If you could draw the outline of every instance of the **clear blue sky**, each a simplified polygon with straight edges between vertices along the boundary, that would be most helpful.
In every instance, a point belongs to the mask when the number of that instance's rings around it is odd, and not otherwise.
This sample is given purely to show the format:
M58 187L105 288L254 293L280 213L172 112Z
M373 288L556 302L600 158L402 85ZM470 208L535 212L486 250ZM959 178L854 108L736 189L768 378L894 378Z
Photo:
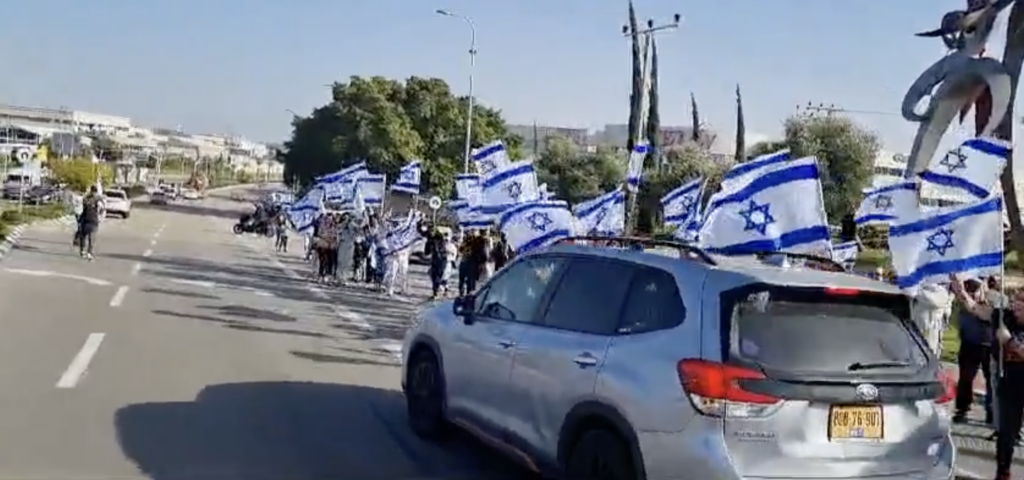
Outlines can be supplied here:
M290 133L288 108L303 113L327 100L327 83L353 75L434 76L448 80L458 92L467 88L469 28L458 20L435 15L435 8L445 8L474 18L478 32L477 93L482 102L502 109L509 122L591 127L626 121L629 85L629 44L619 33L627 12L626 0L526 0L504 1L432 0L299 0L174 0L35 0L8 2L0 19L0 53L4 72L0 79L0 102L72 108L128 116L145 125L182 126L189 131L224 131L267 141L279 141ZM686 17L682 29L659 37L663 124L689 124L689 92L696 93L701 115L723 134L732 137L735 83L742 84L749 131L773 135L798 103L831 102L848 109L895 112L909 83L945 51L938 40L914 38L912 32L935 28L944 11L965 6L961 0L695 0L689 1L635 0L640 18L668 19L675 11ZM891 150L909 147L913 126L894 116L856 116L878 132ZM1001 53L1001 39L992 50Z

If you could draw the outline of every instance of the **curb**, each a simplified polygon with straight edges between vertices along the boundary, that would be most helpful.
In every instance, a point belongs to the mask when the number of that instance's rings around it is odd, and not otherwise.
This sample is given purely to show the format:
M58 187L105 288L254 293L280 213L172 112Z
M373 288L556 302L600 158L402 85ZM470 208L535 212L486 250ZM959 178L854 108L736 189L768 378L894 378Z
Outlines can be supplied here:
M16 246L25 230L30 226L35 224L48 222L63 223L73 219L74 215L64 215L66 216L45 220L40 220L33 222L20 224L14 227L0 244L0 259L3 259L12 248Z

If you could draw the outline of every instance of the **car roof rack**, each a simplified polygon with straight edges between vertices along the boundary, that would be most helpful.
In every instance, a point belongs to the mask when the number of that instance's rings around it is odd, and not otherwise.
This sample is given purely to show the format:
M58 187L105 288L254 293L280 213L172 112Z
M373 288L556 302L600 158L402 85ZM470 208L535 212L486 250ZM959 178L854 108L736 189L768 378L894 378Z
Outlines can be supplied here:
M702 249L693 245L675 241L650 239L642 237L624 236L609 237L605 236L572 236L558 240L557 244L571 244L601 247L624 248L638 247L643 248L668 247L677 249L681 254L680 258L698 260L710 265L718 265L712 256Z
M770 257L777 256L785 256L786 259L796 259L805 261L803 266L810 269L837 272L850 273L843 265L831 258L811 254L790 252L774 251L772 252L756 252L752 254L759 260L763 262Z

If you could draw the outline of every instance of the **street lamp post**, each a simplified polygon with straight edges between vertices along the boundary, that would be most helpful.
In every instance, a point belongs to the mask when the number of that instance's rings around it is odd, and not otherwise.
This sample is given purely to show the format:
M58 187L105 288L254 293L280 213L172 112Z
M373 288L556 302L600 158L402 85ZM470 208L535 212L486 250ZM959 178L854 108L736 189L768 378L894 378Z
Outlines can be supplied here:
M469 51L470 59L469 84L468 87L468 100L464 155L464 173L468 173L469 169L471 150L471 139L473 122L474 102L474 80L475 60L477 52L476 47L476 30L474 22L468 17L450 12L443 9L437 9L436 13L443 16L451 17L461 19L469 25L471 33L471 39Z

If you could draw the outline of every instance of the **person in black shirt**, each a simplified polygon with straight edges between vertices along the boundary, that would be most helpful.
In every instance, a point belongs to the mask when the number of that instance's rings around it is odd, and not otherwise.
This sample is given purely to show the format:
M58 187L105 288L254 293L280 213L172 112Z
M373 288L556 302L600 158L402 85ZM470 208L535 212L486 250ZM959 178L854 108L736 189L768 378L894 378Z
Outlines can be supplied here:
M1024 291L1017 291L1009 295L1009 308L996 309L990 304L978 302L967 293L963 283L955 276L951 276L952 291L965 310L980 318L987 318L995 327L995 341L992 348L997 349L1003 365L1000 379L996 388L997 413L996 466L996 480L1008 480L1018 433L1024 421Z

